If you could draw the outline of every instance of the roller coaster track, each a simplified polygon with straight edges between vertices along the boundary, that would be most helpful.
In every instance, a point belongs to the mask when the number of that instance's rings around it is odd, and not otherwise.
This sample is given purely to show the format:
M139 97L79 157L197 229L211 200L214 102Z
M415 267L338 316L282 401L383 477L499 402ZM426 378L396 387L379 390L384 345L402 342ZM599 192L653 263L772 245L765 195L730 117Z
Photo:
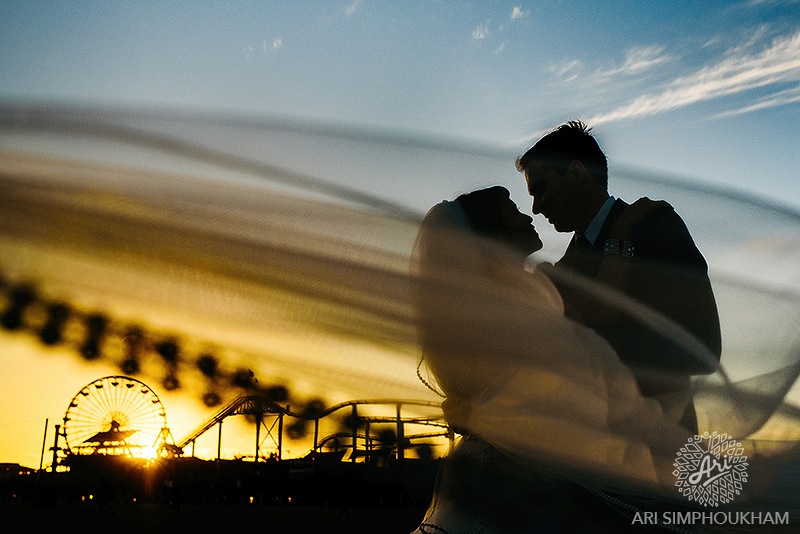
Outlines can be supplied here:
M396 419L380 418L381 422L388 422L400 419L405 423L416 424L423 424L446 427L446 424L433 418L400 418L400 410L400 406L412 406L437 408L441 405L437 402L401 399L356 400L346 401L335 405L312 416L291 412L288 407L283 407L262 397L254 395L245 395L235 399L223 407L199 425L185 436L176 444L178 448L182 449L197 439L203 434L221 422L227 417L234 415L248 414L253 415L273 414L290 416L296 418L318 420L327 416L337 411L348 407L355 410L358 405L396 405L398 414ZM364 418L365 421L373 418Z
M253 395L245 395L237 398L223 407L213 415L203 422L190 432L177 443L177 446L182 449L227 417L233 415L267 413L287 413L286 410L277 404L267 400L262 397Z

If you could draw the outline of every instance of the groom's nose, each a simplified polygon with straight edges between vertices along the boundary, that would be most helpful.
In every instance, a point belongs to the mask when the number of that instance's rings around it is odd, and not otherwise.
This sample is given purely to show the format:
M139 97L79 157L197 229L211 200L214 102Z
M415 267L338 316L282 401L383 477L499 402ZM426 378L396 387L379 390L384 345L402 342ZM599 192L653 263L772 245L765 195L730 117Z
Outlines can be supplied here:
M533 196L532 209L532 213L535 215L540 214L542 210L541 209L541 201L540 197Z

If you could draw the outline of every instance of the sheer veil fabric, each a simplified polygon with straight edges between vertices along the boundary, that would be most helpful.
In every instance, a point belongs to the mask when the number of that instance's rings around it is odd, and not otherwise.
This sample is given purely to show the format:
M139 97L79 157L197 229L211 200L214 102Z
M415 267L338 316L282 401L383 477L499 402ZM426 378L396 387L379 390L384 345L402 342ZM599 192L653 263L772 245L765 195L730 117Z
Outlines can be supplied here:
M550 472L567 473L581 479L581 473L603 473L603 479L620 479L626 483L657 487L660 479L669 482L669 473L658 473L652 451L659 448L674 452L689 435L664 415L657 401L639 396L634 379L605 340L591 330L564 317L564 305L553 283L539 271L524 272L518 258L495 243L490 243L447 221L458 205L450 202L437 205L423 222L416 263L419 283L418 304L423 349L428 363L446 396L443 410L450 424L470 431L502 451L530 465L538 465ZM491 323L490 329L475 330L475 324Z
M101 311L120 332L133 323L147 331L178 336L199 351L212 347L224 368L250 367L260 376L289 378L298 397L324 396L329 403L366 396L439 400L416 376L420 356L445 397L443 413L453 427L473 433L526 467L605 490L647 498L676 498L672 465L678 450L691 436L653 399L640 397L631 374L600 335L564 317L561 296L533 260L526 269L502 247L474 237L443 202L428 216L345 184L336 185L270 161L249 159L231 149L230 131L237 130L237 139L274 137L277 155L303 136L303 131L192 120L192 135L184 122L144 116L4 108L0 114L4 140L0 146L0 270L7 304L19 287L34 287L42 302L64 302L77 315ZM720 371L693 381L701 432L724 432L745 444L751 468L750 480L736 505L797 512L800 420L793 388L800 372L799 297L800 216L791 211L745 201L729 194L688 188L678 184L629 181L693 201L707 217L688 222L709 262L723 327L723 353ZM572 281L641 320L642 326L705 359L703 346L669 320L577 277ZM374 150L373 141L316 131L307 134L326 150ZM177 367L181 385L203 393L209 386L207 379L183 363ZM142 371L160 379L166 373L163 362L142 358ZM415 151L427 150L422 142L401 147L410 168ZM117 361L125 350L101 356Z

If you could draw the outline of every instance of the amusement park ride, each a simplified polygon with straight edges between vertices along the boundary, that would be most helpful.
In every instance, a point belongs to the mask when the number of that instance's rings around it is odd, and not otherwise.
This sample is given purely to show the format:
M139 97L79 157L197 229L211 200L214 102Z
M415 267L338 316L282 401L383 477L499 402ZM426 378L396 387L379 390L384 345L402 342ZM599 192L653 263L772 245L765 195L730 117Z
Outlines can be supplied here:
M168 426L165 407L156 393L142 381L128 376L107 376L95 380L80 389L69 403L61 425L57 425L53 454L53 472L60 464L66 466L71 458L98 455L148 459L183 456L186 448L190 445L193 458L196 439L216 426L219 430L217 460L221 459L222 425L227 416L246 415L255 421L255 461L263 460L261 431L263 426L277 446L271 458L282 460L285 417L289 417L314 424L312 456L331 449L339 456L353 462L387 454L403 460L407 449L420 445L424 446L433 439L446 438L452 441L454 435L442 418L438 403L407 400L358 400L341 403L310 415L293 413L289 409L257 395L242 395L223 407L176 443ZM320 437L320 421L336 413L358 422L348 429ZM389 426L393 431L374 434L369 429L375 425ZM359 413L359 407L380 407L379 412ZM432 431L409 433L409 428L433 427ZM403 406L415 408L413 416L403 416ZM272 417L272 425L268 428L264 421ZM420 410L431 413L420 416Z
M81 455L91 454L124 455L135 457L153 458L173 439L167 424L165 408L156 393L144 383L136 379L123 376L108 376L93 381L81 389L70 402L63 419L63 435L66 453Z

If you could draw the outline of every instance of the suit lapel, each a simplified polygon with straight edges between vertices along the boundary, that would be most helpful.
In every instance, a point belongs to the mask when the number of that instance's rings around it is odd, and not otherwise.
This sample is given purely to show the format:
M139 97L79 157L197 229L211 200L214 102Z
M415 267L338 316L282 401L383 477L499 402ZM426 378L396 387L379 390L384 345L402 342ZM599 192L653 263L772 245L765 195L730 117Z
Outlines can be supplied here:
M603 255L603 247L605 242L609 237L614 223L629 204L619 199L617 199L613 205L611 210L596 240L590 247L582 246L578 237L574 235L567 248L563 257L557 264L569 267L592 277L596 275Z
M620 199L617 199L611 209L595 242L592 247L592 250L602 253L605 242L610 236L612 227L624 210L628 207L627 203Z

